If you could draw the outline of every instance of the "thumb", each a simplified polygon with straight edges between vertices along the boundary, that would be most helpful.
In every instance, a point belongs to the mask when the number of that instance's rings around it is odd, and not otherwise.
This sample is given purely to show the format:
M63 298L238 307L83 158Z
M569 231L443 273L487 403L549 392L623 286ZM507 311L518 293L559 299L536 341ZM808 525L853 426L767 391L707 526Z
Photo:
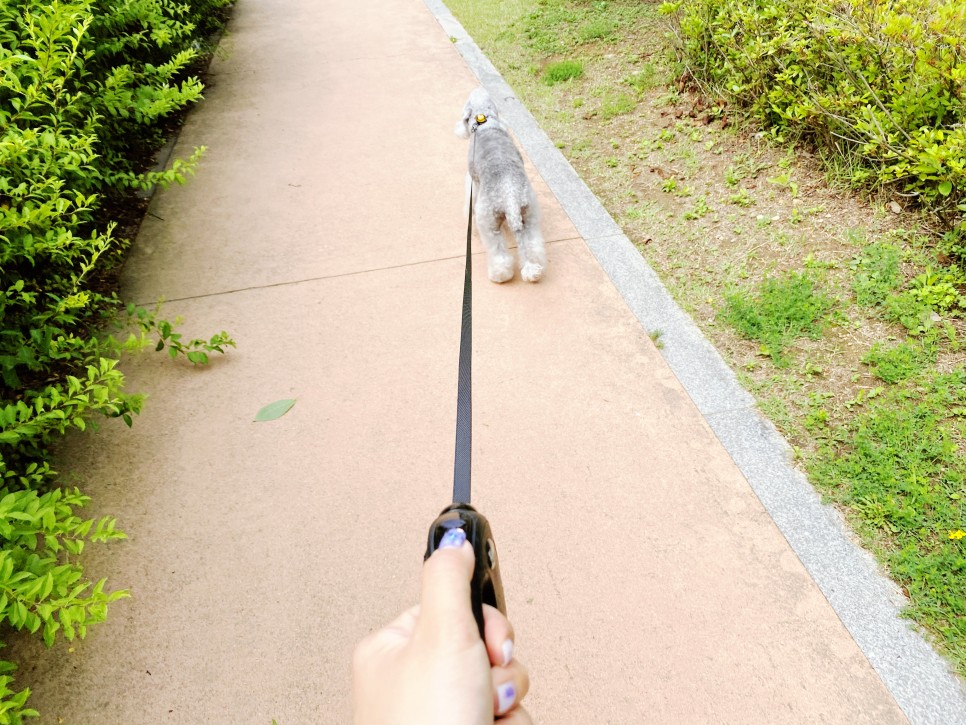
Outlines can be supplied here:
M459 647L479 640L478 628L472 612L470 600L470 582L475 562L472 546L467 542L462 529L452 529L443 536L440 546L424 564L422 578L420 612L416 636L437 640L436 644L448 642Z

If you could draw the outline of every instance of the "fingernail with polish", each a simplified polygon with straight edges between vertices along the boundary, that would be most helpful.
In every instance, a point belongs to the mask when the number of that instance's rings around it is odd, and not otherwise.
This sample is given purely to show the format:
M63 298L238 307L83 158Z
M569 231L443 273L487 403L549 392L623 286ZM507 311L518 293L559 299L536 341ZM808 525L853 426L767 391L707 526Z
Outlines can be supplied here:
M496 714L499 716L504 714L512 708L515 703L516 695L515 685L511 682L507 682L497 687L497 710Z
M454 528L448 530L443 536L440 541L438 548L460 548L466 540L466 535L463 529L459 528Z
M504 657L503 663L502 664L505 668L512 660L514 644L512 640L508 639L502 644L502 650Z

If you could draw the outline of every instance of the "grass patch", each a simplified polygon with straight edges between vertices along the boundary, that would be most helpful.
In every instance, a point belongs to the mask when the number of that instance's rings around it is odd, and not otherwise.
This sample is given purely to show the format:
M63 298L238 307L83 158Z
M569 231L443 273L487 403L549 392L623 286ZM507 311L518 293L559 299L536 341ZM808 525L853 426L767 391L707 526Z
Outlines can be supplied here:
M795 339L806 336L816 338L821 334L827 315L835 306L835 301L818 288L812 272L807 270L803 272L791 272L778 277L769 277L762 282L756 294L750 297L746 291L732 292L726 296L726 304L719 316L724 321L734 326L741 334L762 344L760 353L769 356L777 367L788 367L789 361L784 352Z
M602 120L609 120L615 117L629 113L636 107L636 102L632 97L627 94L618 92L606 91L602 97L600 111L600 116Z
M860 255L852 261L851 268L853 273L852 285L858 304L865 307L883 304L892 293L899 288L903 280L900 270L902 251L898 246L888 242L875 242L865 247Z
M626 83L636 90L639 95L659 87L663 84L664 80L663 76L659 73L658 68L653 62L648 62L642 65L642 69L634 73L624 79Z
M966 407L966 372L961 370L951 374L927 374L871 400L844 425L829 430L825 444L807 466L813 482L847 511L851 522L906 591L912 603L906 613L927 626L934 633L941 647L961 663L966 657L966 537L966 463L957 448L965 433L963 417Z
M550 86L569 81L583 76L584 72L584 67L582 61L572 60L565 60L548 65L545 69L542 77L545 84Z
M862 362L870 367L873 375L884 382L892 384L901 382L921 373L925 368L936 362L937 350L934 340L934 335L921 340L911 339L893 346L888 346L880 342L875 343L867 354L863 357Z
M608 40L614 38L616 34L617 26L616 21L609 17L596 17L582 24L578 27L577 34L578 38L581 43L587 43L599 40Z

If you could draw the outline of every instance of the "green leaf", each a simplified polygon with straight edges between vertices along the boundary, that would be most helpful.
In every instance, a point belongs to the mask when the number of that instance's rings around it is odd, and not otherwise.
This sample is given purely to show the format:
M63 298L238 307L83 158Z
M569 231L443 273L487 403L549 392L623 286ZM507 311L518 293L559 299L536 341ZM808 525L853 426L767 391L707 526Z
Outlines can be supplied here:
M296 401L295 399L283 399L270 404L259 410L254 419L255 422L262 422L274 420L286 414L294 405Z
M939 184L938 189L939 193L943 196L949 196L952 191L952 183L949 181L945 181Z

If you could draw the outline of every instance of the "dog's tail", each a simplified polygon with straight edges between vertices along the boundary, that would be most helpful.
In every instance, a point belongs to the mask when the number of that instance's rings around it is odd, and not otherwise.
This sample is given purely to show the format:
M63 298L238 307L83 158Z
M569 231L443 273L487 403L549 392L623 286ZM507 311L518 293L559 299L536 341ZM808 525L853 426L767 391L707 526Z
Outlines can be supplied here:
M512 231L515 236L520 234L525 228L530 209L530 199L524 199L517 203L513 203L506 211L505 219L507 227Z

